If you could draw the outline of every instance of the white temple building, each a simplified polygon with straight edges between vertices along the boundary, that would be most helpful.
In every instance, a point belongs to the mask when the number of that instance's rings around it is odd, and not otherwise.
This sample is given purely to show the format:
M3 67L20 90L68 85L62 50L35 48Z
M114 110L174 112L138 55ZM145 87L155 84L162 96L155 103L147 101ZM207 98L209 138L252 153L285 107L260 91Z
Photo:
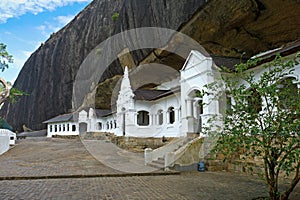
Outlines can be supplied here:
M78 135L85 132L109 132L119 136L144 137L177 137L186 136L189 134L199 134L201 137L201 130L211 116L221 114L222 106L227 106L217 100L211 99L207 96L200 97L198 92L203 90L205 85L218 79L218 66L215 65L212 58L206 56L195 50L191 51L177 77L172 80L169 80L151 89L133 89L131 84L130 73L126 66L117 99L115 103L116 107L115 111L103 110L99 110L91 108L74 113L58 116L43 123L48 123L48 137L55 135ZM295 69L295 80L299 81L300 68L299 63ZM263 68L258 66L252 69L258 77L262 72ZM285 49L278 49L267 53L268 55L277 53L279 51L285 51ZM287 49L299 48L299 44L297 44Z

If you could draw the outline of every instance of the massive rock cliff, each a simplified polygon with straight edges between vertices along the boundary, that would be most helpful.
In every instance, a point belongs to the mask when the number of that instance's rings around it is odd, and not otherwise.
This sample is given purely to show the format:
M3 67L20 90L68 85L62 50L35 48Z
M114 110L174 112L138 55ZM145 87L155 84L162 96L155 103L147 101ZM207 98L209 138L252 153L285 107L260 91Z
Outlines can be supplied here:
M248 57L254 54L271 49L300 38L300 0L204 0L113 0L95 0L79 14L69 24L59 31L55 33L32 54L25 64L14 86L30 94L23 97L15 104L6 103L0 113L15 129L20 130L23 124L33 129L41 129L45 127L41 122L59 114L69 112L72 107L72 90L75 77L79 67L91 50L102 41L109 37L122 31L140 27L147 27L152 26L168 28L179 31L193 38L205 48L218 64L232 64L240 60L242 55ZM137 66L141 63L156 62L170 66L178 70L182 66L184 59L159 49L146 49L132 52L133 61ZM113 78L104 82L97 90L98 106L104 105L111 93L112 85L116 83L119 76L122 72L121 64L116 60L106 71L101 80ZM171 41L172 45L176 48L176 41ZM120 17L112 18L116 12ZM185 49L186 55L190 49Z
M1 110L1 115L17 130L20 132L23 124L33 129L41 129L46 127L42 122L56 115L69 112L72 107L72 89L77 70L84 59L93 48L108 37L118 32L136 27L153 26L165 27L176 30L192 16L203 4L204 0L183 0L179 1L167 0L157 0L153 1L139 0L95 0L89 5L66 26L56 33L53 33L50 38L35 51L26 62L13 86L22 90L29 94L20 98L16 104L6 103ZM103 78L109 78L116 74L122 73L122 69L116 61ZM113 20L114 13L120 13L119 19Z

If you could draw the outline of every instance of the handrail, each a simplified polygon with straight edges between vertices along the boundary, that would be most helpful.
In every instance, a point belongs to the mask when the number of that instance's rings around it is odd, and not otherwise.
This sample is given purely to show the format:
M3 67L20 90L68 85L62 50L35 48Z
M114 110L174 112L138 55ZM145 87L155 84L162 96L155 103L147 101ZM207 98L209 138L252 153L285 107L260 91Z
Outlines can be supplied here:
M151 163L151 162L156 160L161 157L165 157L168 153L172 152L177 149L187 141L189 139L186 137L180 137L178 138L173 140L168 144L159 148L153 150L150 148L145 149L144 155L145 157L145 164Z

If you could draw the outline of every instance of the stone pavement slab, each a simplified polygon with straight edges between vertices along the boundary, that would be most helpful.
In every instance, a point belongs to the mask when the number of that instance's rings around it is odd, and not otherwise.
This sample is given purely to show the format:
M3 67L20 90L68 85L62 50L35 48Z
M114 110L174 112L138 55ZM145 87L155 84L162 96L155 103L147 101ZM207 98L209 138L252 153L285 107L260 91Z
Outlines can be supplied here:
M61 178L36 180L32 179L22 180L0 180L0 199L91 199L124 199L128 200L137 199L181 199L204 200L221 199L244 200L251 199L263 196L267 196L267 186L256 176L252 176L238 173L216 172L204 172L182 173L181 175L137 176L123 176L124 172L113 169L100 162L92 156L79 139L38 138L19 140L16 146L6 153L0 156L0 177L7 177L16 176L20 177L33 176L52 176L61 175ZM99 145L103 151L98 151L99 155L103 155L109 161L122 165L121 158L128 163L137 163L141 162L142 155L133 154L119 150L113 153L114 146L102 146L95 142L90 142L89 147L97 149ZM300 186L299 183L295 190L292 194L290 200L296 200L300 199ZM70 178L73 175L94 175L92 174L107 175L102 177L84 178ZM119 159L109 158L109 154L115 156ZM64 178L69 175L69 178Z
M87 150L98 160L105 165L116 170L127 173L148 173L152 172L157 171L157 169L152 167L146 166L145 167L144 154L142 153L136 153L125 150L118 147L114 144L109 141L103 140L84 140L82 141Z
M70 139L48 138L45 137L41 138L30 138L17 141L17 145L4 154L0 156L0 177L6 177L15 176L19 177L30 176L48 176L71 175L106 174L119 173L121 172L108 167L101 163L92 156L90 154L84 147L80 139Z
M105 177L77 179L56 179L34 180L24 180L0 181L0 199L22 199L26 200L45 199L103 199L128 200L153 200L157 199L172 200L250 200L259 197L267 196L267 187L257 177L238 173L214 172L195 172L193 173L184 173L180 175L158 176L144 176L122 177ZM298 200L300 196L300 187L298 186L291 196L290 200Z

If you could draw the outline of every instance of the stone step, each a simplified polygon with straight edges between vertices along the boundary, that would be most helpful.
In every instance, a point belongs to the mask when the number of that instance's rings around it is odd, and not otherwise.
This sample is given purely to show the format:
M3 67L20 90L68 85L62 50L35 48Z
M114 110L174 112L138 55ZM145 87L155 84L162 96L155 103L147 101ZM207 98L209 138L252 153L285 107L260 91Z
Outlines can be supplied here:
M149 166L159 169L164 169L165 159L163 158L157 158L159 159L151 162L152 163L146 164Z
M158 160L154 160L153 162L155 163L164 165L165 161L165 159L163 158L158 158Z

